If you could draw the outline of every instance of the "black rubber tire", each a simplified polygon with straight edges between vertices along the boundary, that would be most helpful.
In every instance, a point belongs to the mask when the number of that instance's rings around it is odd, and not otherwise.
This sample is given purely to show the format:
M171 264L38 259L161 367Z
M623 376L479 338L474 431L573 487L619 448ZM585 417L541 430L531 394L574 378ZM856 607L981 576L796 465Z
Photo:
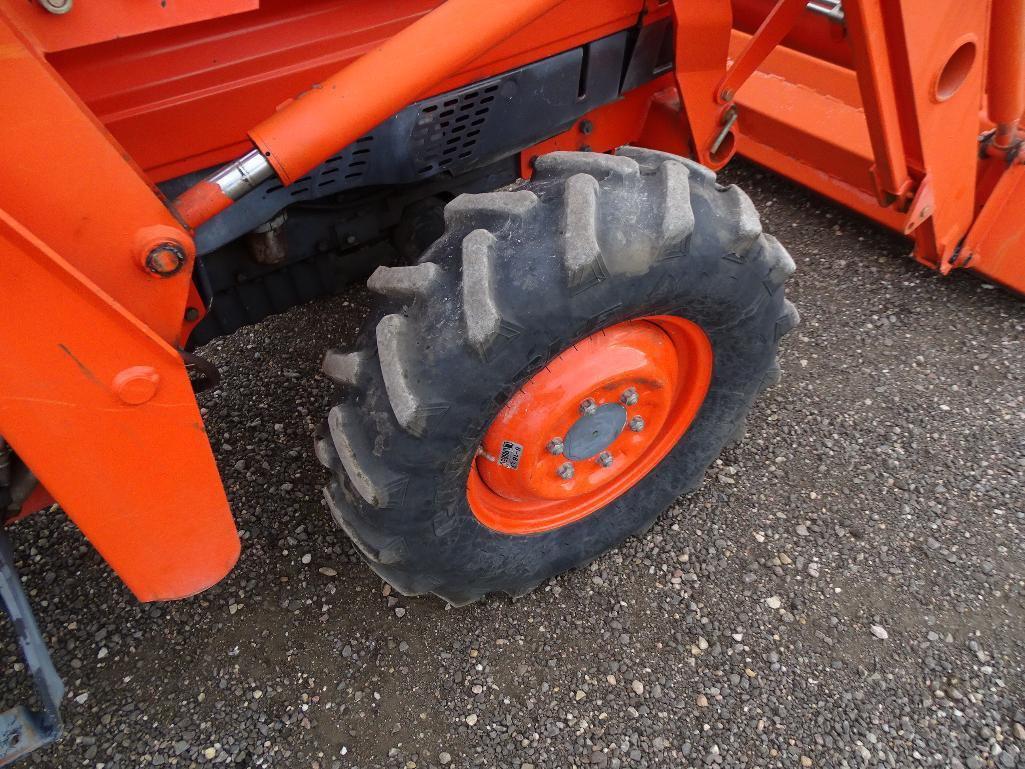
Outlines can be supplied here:
M433 593L457 606L494 591L520 596L553 575L588 562L632 534L643 532L682 494L694 489L720 451L742 431L745 415L760 390L778 380L777 343L799 321L794 307L784 299L783 284L795 266L776 239L763 233L751 200L737 187L717 185L714 173L688 160L655 151L625 147L616 155L556 152L537 159L535 179L497 192L459 196L445 207L446 231L413 266L377 269L367 285L382 296L364 327L357 352L330 351L325 357L324 372L341 386L341 398L318 435L317 455L334 474L325 494L333 514L379 575L405 595ZM464 488L482 435L503 404L528 378L569 345L612 323L651 314L675 314L699 324L713 344L714 364L710 390L694 422L668 456L642 481L606 507L571 525L529 537L503 534L481 525L469 509Z

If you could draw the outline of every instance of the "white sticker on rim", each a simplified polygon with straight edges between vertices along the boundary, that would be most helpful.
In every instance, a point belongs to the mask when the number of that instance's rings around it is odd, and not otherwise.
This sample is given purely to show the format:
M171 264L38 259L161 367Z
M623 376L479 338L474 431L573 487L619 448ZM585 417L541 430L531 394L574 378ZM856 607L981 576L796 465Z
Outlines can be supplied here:
M504 441L501 448L498 464L503 467L516 470L518 467L523 449L523 446L511 441Z

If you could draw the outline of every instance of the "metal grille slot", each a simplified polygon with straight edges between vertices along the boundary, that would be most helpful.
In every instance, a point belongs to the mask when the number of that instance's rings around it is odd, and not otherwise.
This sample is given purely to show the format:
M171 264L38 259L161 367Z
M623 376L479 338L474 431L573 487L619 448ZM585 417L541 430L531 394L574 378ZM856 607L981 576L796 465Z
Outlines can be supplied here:
M471 90L427 103L421 108L412 132L411 140L417 175L424 176L437 172L456 161L466 161L473 157L478 136L486 121L499 88L499 83L483 84Z

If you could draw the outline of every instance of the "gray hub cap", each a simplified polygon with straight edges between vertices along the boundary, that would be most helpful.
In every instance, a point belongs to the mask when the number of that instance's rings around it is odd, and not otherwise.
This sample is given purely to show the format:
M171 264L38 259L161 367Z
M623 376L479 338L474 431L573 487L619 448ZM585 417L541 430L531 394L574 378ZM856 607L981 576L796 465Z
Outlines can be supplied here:
M626 424L627 412L623 405L616 403L610 403L597 407L592 413L581 416L568 431L564 441L564 456L571 460L581 460L594 456L608 447L623 430Z

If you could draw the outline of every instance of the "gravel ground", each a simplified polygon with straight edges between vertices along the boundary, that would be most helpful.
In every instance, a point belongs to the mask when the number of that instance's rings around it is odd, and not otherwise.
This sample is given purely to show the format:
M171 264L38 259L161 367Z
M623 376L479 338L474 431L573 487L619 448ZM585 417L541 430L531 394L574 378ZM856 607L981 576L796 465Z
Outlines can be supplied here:
M47 767L237 766L268 767L699 767L1025 767L1025 334L1022 301L962 274L943 281L907 260L908 244L762 171L740 164L727 175L751 192L768 228L790 248L800 269L790 285L804 323L784 341L784 381L755 406L745 443L724 453L695 494L680 500L642 540L632 540L580 571L557 578L522 600L494 598L457 611L434 599L402 599L374 577L331 523L318 492L326 477L311 455L311 431L329 406L331 389L316 373L323 348L352 340L367 304L364 290L280 315L205 348L224 371L223 389L202 397L209 432L245 543L239 567L224 582L191 601L139 606L60 512L33 518L12 530L27 585L67 686L65 739L28 762ZM20 692L6 675L3 702ZM5 668L16 660L8 644Z

